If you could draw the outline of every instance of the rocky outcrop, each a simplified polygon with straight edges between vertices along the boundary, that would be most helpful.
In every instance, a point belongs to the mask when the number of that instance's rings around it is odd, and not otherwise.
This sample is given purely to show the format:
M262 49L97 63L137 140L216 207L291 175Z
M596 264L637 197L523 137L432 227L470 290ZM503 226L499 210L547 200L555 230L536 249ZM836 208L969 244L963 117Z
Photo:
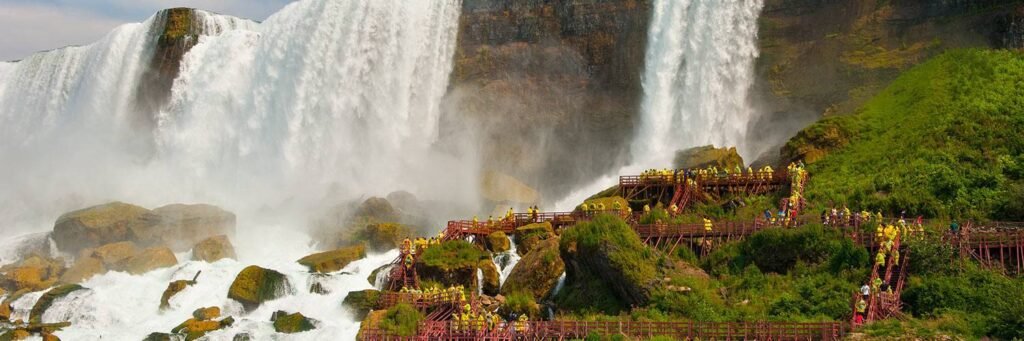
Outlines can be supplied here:
M480 260L478 268L482 275L482 279L481 283L482 287L482 293L486 295L497 295L499 292L501 284L500 279L500 274L497 267L491 259Z
M136 240L137 236L149 234L148 230L159 222L159 217L147 209L137 206L119 202L114 202L106 204L87 208L67 213L59 217L55 224L52 237L60 250L76 255L80 250L118 242Z
M59 250L77 255L83 249L95 248L104 245L128 241L144 247L166 245L176 251L186 251L201 240L218 235L233 234L235 225L235 215L211 205L187 205L177 204L161 207L151 211L142 207L118 202L114 202L70 212L61 216L55 224L52 236Z
M169 247L154 247L143 250L138 254L129 258L122 260L111 266L111 270L120 271L124 271L136 275L145 273L154 270L173 266L178 263L176 257Z
M511 247L511 243L507 235L504 232L498 231L487 236L486 240L487 248L492 252L499 253L508 251Z
M427 248L416 263L416 270L421 280L430 280L440 283L444 286L461 285L474 291L478 287L477 280L477 271L484 261L494 266L487 254L468 242L459 240L446 242L434 247Z
M242 270L236 277L229 289L228 297L242 304L245 309L250 311L256 308L264 302L278 298L283 296L291 290L291 286L286 277L282 273L269 269L262 268L257 266L249 266Z
M81 286L76 284L69 284L56 287L51 289L42 295L33 306L30 312L29 323L42 323L42 316L52 305L55 301L76 291L86 289Z
M330 251L323 252L310 255L298 260L297 262L307 267L310 272L325 273L329 273L339 271L352 262L366 257L365 247L361 245L357 245Z
M371 289L366 290L349 292L342 302L342 306L349 310L357 320L363 320L369 312L377 307L380 291Z
M397 222L400 220L400 216L398 212L387 199L376 197L371 197L363 202L356 210L352 216L356 219L374 222Z
M600 284L606 286L624 306L644 306L656 289L660 287L664 271L668 271L664 265L672 262L660 260L658 255L647 248L631 228L620 218L608 215L602 215L589 222L580 223L562 232L559 245L560 253L566 268L566 290L572 290L571 285L583 284L593 279L599 279Z
M565 269L565 265L559 253L559 238L555 237L541 242L521 259L512 270L501 289L501 294L507 296L513 293L522 292L530 294L535 301L542 301L552 292Z
M673 163L675 169L688 169L714 167L731 170L737 166L745 168L744 160L740 156L735 147L724 148L717 148L711 145L706 146L695 147L677 152Z
M197 308L193 313L193 318L189 319L172 329L170 333L184 336L184 340L196 340L201 338L210 332L222 329L233 325L234 319L230 316L220 320L214 320L220 316L220 307Z
M396 248L401 244L403 240L411 234L410 230L407 226L397 223L369 223L357 228L349 234L340 239L339 246L350 246L356 243L364 243L371 251L382 252Z
M173 204L154 209L153 213L161 217L160 223L153 231L149 240L144 241L142 245L165 245L178 252L187 250L199 242L209 238L221 235L234 235L236 222L236 218L234 214L212 205L200 204L189 205L181 204Z
M200 242L193 247L192 254L192 259L207 262L214 262L224 258L234 259L237 257L233 246L227 236L223 235L208 238Z
M289 314L283 311L279 311L272 315L272 320L275 331L288 334L299 333L315 329L316 325L315 321L306 317L300 313Z

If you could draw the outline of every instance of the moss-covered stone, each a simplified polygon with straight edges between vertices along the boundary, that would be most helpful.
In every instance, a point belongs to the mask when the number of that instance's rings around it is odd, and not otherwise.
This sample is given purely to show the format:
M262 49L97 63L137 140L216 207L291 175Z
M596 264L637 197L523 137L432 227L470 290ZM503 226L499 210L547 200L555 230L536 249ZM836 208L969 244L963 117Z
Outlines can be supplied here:
M444 286L457 285L462 285L467 288L476 289L477 285L476 275L481 261L489 261L488 254L466 241L458 240L445 242L437 246L431 247L425 250L416 263L416 270L421 280L434 281Z
M195 282L188 280L177 280L170 283L163 293L160 300L160 309L166 309L170 307L169 301L172 297L176 295L188 287L195 284Z
M305 332L316 328L314 321L297 312L298 313L288 314L281 316L277 316L273 323L275 331L288 334Z
M76 255L80 250L123 241L132 240L138 235L147 233L159 221L159 217L155 215L149 210L145 208L120 202L114 202L106 204L95 206L67 213L57 218L52 236L56 245L60 250Z
M711 145L695 147L680 151L676 153L673 164L676 169L686 169L716 167L719 169L732 169L737 166L744 167L744 161L737 151L735 147L724 148L717 148Z
M521 259L512 270L501 289L501 293L506 296L519 292L526 293L532 296L535 301L542 301L551 293L565 269L564 263L559 252L559 238L555 237L541 242Z
M220 321L212 320L200 320L193 318L191 318L171 330L172 334L181 334L185 336L185 340L188 341L196 340L203 337L209 332L221 329L222 325Z
M397 222L400 220L400 216L397 210L396 211L389 201L383 198L375 197L371 197L363 202L356 210L353 215L355 219L371 222Z
M133 257L139 253L139 250L135 243L130 241L122 241L103 245L94 249L83 250L80 254L79 258L95 258L101 261L106 266L110 266L126 259Z
M480 260L478 264L478 268L482 274L482 290L483 294L493 296L498 294L501 286L500 279L500 274L498 268L491 259Z
M654 290L660 283L658 264L667 263L659 260L660 256L654 251L646 247L633 230L618 217L610 215L600 215L592 221L579 224L564 231L559 244L560 253L566 266L567 286L581 283L588 278L599 278L615 295L624 306L642 306L646 304Z
M68 284L66 285L58 286L48 291L41 296L30 311L29 323L42 323L42 317L46 310L50 308L53 303L57 300L68 295L73 292L85 289L81 286L76 284Z
M28 339L31 335L27 330L21 329L14 329L6 332L0 335L0 340L5 341L9 340L12 341L24 340Z
M526 254L534 248L540 242L555 236L554 230L550 222L541 222L522 226L516 229L517 253L521 256Z
M357 320L363 320L369 312L377 307L380 295L380 291L372 289L349 292L342 302L342 306L349 310Z
M205 321L215 319L220 317L221 311L219 307L209 307L196 309L192 314L193 318L200 321Z
M377 326L382 330L392 335L405 336L411 336L416 334L418 324L426 317L420 311L408 304L402 303L389 308L379 321Z
M143 340L144 341L174 341L174 338L172 334L168 333L165 333L155 332L146 336Z
M510 249L511 245L510 241L505 233L500 231L497 231L487 236L487 243L488 249L492 252L499 253L508 251Z
M237 257L232 244L226 235L220 235L205 239L194 246L192 252L192 259L208 262L214 262L224 258L234 259Z
M252 311L264 302L281 297L291 289L290 285L286 277L282 273L269 269L262 268L258 266L249 266L241 271L236 277L229 289L228 297L241 303L245 309Z
M366 254L365 246L361 245L355 245L330 251L313 254L298 260L297 262L307 267L311 272L326 273L339 271L352 262L364 258Z
M120 261L110 268L117 271L124 271L136 275L145 273L154 270L173 266L177 264L177 259L172 250L167 247L155 247L146 249L134 256Z
M47 288L56 284L59 278L64 273L64 263L63 259L53 259L36 256L31 256L15 264L6 266L0 268L0 286L12 291L18 291L23 289L40 290Z

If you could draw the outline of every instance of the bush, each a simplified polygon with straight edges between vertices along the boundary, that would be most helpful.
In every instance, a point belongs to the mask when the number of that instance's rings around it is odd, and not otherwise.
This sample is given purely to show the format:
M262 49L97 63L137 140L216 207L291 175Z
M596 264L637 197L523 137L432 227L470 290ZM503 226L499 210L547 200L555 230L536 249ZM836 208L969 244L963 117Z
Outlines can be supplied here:
M532 320L538 319L540 312L540 307L534 300L532 294L521 292L516 292L508 295L507 294L505 303L501 307L501 312L503 316L510 319L514 319L523 314L526 314Z
M385 318L380 321L379 328L388 334L403 336L412 336L417 333L418 323L425 318L421 312L408 304L402 303L394 306L386 311Z
M430 267L444 269L444 270L457 269L476 266L480 260L490 258L486 253L467 241L461 240L455 240L442 243L437 246L430 247L423 251L419 261Z

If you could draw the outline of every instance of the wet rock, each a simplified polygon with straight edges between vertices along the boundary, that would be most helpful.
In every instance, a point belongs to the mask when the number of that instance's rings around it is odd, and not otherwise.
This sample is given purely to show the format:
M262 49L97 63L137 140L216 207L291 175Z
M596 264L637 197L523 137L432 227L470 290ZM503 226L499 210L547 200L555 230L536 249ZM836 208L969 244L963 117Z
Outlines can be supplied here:
M194 246L192 252L192 259L211 263L224 258L236 259L236 255L233 246L227 236L223 235L219 235L205 239Z
M32 308L30 312L29 323L37 324L42 322L42 316L52 305L55 301L68 295L76 291L86 289L81 286L76 284L69 284L56 287L48 291L41 296Z
M371 197L363 202L356 210L353 215L354 219L375 222L397 222L400 220L400 216L397 210L391 205L389 201L383 198L375 197Z
M102 245L135 239L138 235L148 235L151 228L159 222L160 218L145 208L120 202L114 202L106 204L95 206L67 213L57 218L52 236L58 248L65 252L76 254L81 250L87 248L94 248Z
M60 338L55 335L51 333L44 333L46 334L42 334L42 340L45 341L60 341Z
M246 310L250 311L256 308L264 302L278 298L283 296L291 290L291 286L286 277L282 273L269 269L262 268L257 266L249 266L241 271L236 277L229 289L228 297L241 303Z
M675 156L673 164L676 169L685 169L715 167L719 169L728 169L731 171L735 166L744 167L744 160L739 155L735 147L725 148L717 148L711 145L706 146L695 147L684 150L678 151Z
M377 307L380 295L380 291L372 289L349 292L342 302L342 306L349 310L357 320L363 320L369 312Z
M20 340L25 340L32 335L26 330L22 329L15 329L5 332L7 333L0 334L0 340L13 340L11 341Z
M232 339L232 341L251 341L252 337L247 333L240 333L235 335Z
M371 251L382 252L399 247L403 240L412 233L408 226L397 223L370 223L354 230L340 239L339 246L348 246L354 243L362 243L368 246Z
M123 260L111 266L111 270L121 271L125 271L129 273L137 275L161 268L170 267L176 265L177 261L176 257L171 249L167 247L155 247L146 249L134 256Z
M497 253L506 252L511 248L511 243L507 236L504 232L498 231L491 234L487 236L487 246L490 251Z
M79 258L95 258L101 261L106 266L110 266L129 258L136 256L139 252L139 250L135 243L128 241L121 242L111 243L92 249L87 249L82 251Z
M521 256L525 255L535 247L539 243L544 240L551 238L555 236L554 230L550 222L545 222L541 223L536 223L523 226L516 229L517 253Z
M315 321L306 317L300 313L288 314L278 315L280 314L275 313L275 317L273 323L275 330L280 333L298 333L316 329Z
M304 257L297 262L307 267L312 272L323 273L327 273L339 271L352 262L366 257L365 247L361 245L356 245L335 250L314 254Z
M184 335L186 341L196 340L204 336L208 333L222 328L221 321L207 320L203 321L192 318L175 327L171 332L174 334L179 334Z
M18 263L0 268L0 286L10 291L18 291L24 289L29 289L33 291L41 290L53 286L64 272L64 261L61 259L51 259L38 256L32 256Z
M466 241L457 240L445 242L439 245L426 249L415 264L416 270L421 280L429 280L437 282L444 286L461 285L472 290L477 290L477 270L482 261L490 261L489 255Z
M489 259L479 261L478 267L482 273L482 292L486 295L498 295L501 285L500 280L500 274L496 265Z
M142 341L175 341L175 335L167 333L163 333L155 332L146 336Z
M501 289L502 294L507 295L518 292L525 292L530 294L535 301L542 301L554 289L561 275L565 270L565 266L559 252L559 238L555 237L543 241L537 244L535 248L523 257L512 270Z
M220 317L221 311L219 307L207 307L205 308L200 308L196 310L192 313L193 318L197 320L202 321L212 320Z
M178 204L173 204L154 209L153 213L160 216L160 224L153 229L151 234L145 238L149 243L143 245L165 245L178 252L187 250L199 242L209 238L221 235L234 235L236 222L236 218L234 214L215 206L203 204L190 205Z
M196 280L177 280L170 283L163 293L161 297L160 304L160 309L166 309L170 307L169 302L170 299L188 287L196 284ZM198 276L197 272L196 279Z

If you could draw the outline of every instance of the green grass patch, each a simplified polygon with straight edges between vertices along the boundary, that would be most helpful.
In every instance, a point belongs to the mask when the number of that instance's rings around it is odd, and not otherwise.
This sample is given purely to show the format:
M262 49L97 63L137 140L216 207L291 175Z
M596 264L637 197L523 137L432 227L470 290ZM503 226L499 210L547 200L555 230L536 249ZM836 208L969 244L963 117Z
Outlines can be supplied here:
M387 310L385 318L380 321L379 328L387 333L391 335L406 336L416 335L418 323L425 318L421 312L408 304L400 303Z
M479 261L488 258L487 254L470 243L462 240L445 242L433 247L427 248L420 257L419 261L430 267L437 268L444 270L461 269L469 267L476 267Z

